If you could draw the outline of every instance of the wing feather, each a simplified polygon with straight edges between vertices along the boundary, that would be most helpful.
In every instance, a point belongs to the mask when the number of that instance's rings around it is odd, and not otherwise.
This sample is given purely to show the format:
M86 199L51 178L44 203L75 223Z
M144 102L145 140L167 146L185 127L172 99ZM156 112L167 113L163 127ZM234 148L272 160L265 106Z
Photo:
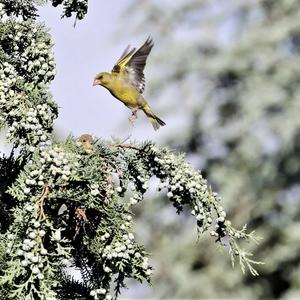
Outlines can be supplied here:
M129 45L128 45L123 52L121 56L118 60L114 66L112 70L112 72L120 72L123 66L124 68L126 64L134 52L135 52L136 48L132 48L130 51L131 46Z
M113 68L112 72L123 73L124 78L127 82L133 86L141 93L144 91L145 83L144 69L145 67L147 58L153 46L153 42L150 36L145 42L136 52L134 47L131 51L129 46L126 48L121 57Z

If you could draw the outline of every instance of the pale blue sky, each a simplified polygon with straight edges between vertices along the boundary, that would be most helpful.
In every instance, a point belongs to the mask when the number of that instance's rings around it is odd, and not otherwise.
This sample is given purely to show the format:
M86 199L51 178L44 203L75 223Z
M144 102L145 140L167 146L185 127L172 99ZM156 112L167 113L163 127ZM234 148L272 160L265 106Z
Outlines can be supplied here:
M66 19L60 19L60 10L49 5L40 8L40 19L49 28L55 44L54 49L57 68L57 75L51 86L54 97L59 106L59 116L55 123L57 128L64 136L70 133L77 135L84 133L90 133L99 137L108 138L112 136L124 138L131 134L131 138L141 140L149 139L160 140L162 136L167 134L167 126L157 132L153 130L152 126L147 122L145 117L141 111L135 128L132 128L128 121L130 110L114 98L102 87L92 87L93 78L97 72L111 70L114 63L128 44L135 45L142 43L149 33L145 31L145 37L132 37L128 41L128 32L121 37L125 22L121 18L121 12L130 1L101 1L91 0L89 4L89 10L84 20L78 21L75 29L73 26L74 18ZM162 118L164 117L152 101L153 110Z

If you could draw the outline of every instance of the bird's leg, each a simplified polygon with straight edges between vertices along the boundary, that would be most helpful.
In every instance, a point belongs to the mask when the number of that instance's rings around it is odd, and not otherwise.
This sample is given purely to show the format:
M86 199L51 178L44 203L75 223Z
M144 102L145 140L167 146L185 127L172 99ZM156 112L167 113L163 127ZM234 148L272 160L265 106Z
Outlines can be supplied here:
M132 115L129 117L129 121L132 125L133 126L134 126L134 122L137 118L137 115L138 107L134 107L136 108L131 108Z

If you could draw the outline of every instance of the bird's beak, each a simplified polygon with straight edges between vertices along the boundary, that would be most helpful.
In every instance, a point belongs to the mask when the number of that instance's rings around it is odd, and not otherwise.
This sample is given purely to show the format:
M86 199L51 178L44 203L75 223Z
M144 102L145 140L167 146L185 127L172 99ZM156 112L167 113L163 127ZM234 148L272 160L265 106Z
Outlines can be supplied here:
M96 79L95 79L93 83L93 86L99 85L100 83L100 81Z

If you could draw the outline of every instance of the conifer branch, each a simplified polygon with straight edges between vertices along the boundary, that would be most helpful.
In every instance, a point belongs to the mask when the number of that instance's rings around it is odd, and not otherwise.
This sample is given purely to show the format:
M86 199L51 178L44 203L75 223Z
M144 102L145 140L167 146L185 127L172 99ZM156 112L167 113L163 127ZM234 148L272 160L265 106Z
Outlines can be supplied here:
M27 0L22 8L18 0L11 8L5 1L0 0L0 125L7 128L6 140L18 147L19 153L0 161L0 170L6 173L8 182L2 186L0 202L4 209L0 210L0 214L6 218L8 225L1 226L0 262L1 297L5 299L64 299L65 294L70 295L70 287L74 287L74 296L108 300L112 298L111 292L114 288L117 297L127 278L150 282L152 270L148 260L148 254L136 239L133 230L132 208L141 201L149 187L148 182L154 176L160 181L158 190L166 189L166 195L179 214L186 206L195 218L199 235L209 230L215 241L229 249L233 261L233 254L238 257L243 272L247 267L253 275L259 274L252 266L260 263L250 259L251 254L241 249L238 240L256 241L252 231L249 235L245 228L238 230L231 225L222 206L220 197L213 192L200 172L192 168L185 160L184 156L150 142L140 143L119 143L113 144L109 141L98 140L89 135L83 135L79 138L71 136L64 142L57 142L52 134L54 121L58 114L58 108L49 91L49 85L56 73L52 50L51 38L44 26L35 21L36 7L34 2ZM66 18L74 12L79 20L86 12L88 1L52 1L54 5L62 4ZM69 267L80 269L82 282L77 282L66 273ZM22 22L13 16L22 16Z

